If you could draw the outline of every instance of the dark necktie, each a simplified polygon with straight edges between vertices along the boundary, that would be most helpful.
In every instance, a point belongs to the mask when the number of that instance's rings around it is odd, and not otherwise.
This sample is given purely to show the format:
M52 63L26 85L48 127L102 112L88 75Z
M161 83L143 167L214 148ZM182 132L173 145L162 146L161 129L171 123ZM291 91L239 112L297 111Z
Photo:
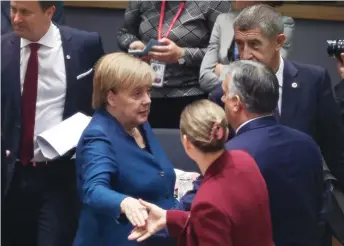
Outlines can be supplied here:
M38 43L32 43L29 45L31 51L27 66L23 88L22 97L22 125L21 144L20 159L21 163L25 165L29 163L33 157L34 153L34 136L35 116L37 95L38 79L38 56L37 52L40 46Z

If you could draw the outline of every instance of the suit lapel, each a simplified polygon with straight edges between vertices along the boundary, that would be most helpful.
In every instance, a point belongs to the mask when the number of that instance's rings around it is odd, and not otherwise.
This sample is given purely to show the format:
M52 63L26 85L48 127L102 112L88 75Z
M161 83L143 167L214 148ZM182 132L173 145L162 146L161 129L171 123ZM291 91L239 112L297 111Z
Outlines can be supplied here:
M5 56L9 59L7 65L8 67L4 69L9 69L9 71L11 71L8 79L14 82L7 82L13 84L14 96L15 98L14 103L16 103L15 108L19 110L18 115L21 115L21 91L20 70L20 39L17 35L13 35L13 37L11 41L10 42L11 47L7 50L2 52L10 52L12 53Z
M77 50L75 50L73 45L72 44L72 37L71 33L67 30L60 26L58 26L58 27L60 31L63 49L65 66L66 76L66 85L67 83L66 94L65 105L63 115L63 119L67 118L72 115L69 113L73 111L72 110L73 95L77 95L73 90L73 84L76 80L77 72Z
M301 88L302 84L298 81L297 80L297 72L298 72L294 65L290 62L286 60L284 60L283 83L282 92L282 96L281 115L280 122L282 123L291 118L295 115L297 109L298 101L300 100L301 92Z

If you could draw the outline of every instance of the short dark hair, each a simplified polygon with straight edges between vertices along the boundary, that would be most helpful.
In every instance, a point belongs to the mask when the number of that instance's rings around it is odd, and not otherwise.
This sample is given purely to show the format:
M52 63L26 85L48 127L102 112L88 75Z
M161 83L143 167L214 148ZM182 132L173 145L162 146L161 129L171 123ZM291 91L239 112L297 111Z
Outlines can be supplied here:
M228 86L229 96L238 95L245 106L246 110L251 113L262 115L270 114L273 113L277 106L279 98L279 85L277 77L272 70L263 64L255 61L241 60L240 61L236 61L230 64L228 69L228 73L231 77L231 81Z
M46 1L40 0L38 1L41 8L44 13L48 8L49 8L53 6L57 7L55 6L57 6L59 1Z

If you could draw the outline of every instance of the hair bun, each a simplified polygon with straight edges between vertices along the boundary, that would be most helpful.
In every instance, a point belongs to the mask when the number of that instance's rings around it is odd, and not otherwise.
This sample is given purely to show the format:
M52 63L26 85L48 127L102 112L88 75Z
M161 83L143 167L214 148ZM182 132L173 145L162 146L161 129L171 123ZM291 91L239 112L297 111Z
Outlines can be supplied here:
M210 141L211 143L214 139L217 140L221 140L223 138L224 134L224 130L222 126L221 127L221 122L219 121L215 121L213 124L213 125L210 136Z

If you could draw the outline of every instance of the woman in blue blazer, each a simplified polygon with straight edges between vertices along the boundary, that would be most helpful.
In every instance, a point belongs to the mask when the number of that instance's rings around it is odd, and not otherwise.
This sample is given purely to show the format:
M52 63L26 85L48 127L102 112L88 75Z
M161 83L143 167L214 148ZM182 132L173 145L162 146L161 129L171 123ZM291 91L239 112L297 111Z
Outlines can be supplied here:
M92 246L96 245L107 246L118 246L141 245L135 242L130 242L127 238L134 226L143 226L147 217L147 212L137 199L141 198L166 209L174 207L174 195L175 173L172 165L166 157L147 120L151 103L150 96L150 90L153 79L153 72L150 66L144 62L130 55L122 53L113 53L105 56L96 64L94 75L93 106L96 110L90 123L83 133L77 147L76 160L78 188L82 204L77 234L73 246ZM171 239L163 234L157 235L142 245L169 245Z

